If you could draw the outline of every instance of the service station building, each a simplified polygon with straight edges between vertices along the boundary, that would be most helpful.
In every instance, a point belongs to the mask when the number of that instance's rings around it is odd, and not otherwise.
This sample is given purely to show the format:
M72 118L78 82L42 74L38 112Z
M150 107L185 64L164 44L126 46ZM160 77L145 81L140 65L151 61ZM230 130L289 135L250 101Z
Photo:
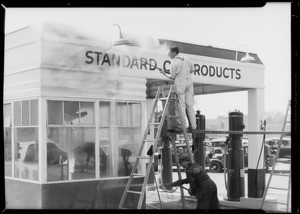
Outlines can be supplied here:
M178 46L182 54L188 56L196 67L193 76L195 95L240 91L248 91L248 130L259 131L260 121L264 119L264 66L256 54L249 54L256 59L252 64L239 61L246 53L212 47L167 40L155 41L147 38L147 46L143 48L139 42L126 46L113 46L108 50L108 41L100 41L71 26L53 23L41 23L6 34L5 39L4 102L4 131L5 187L6 207L10 209L26 208L39 209L90 209L95 207L100 209L117 208L138 152L157 88L161 85L173 84L155 68L157 67L169 70L170 62L167 52L169 46ZM256 198L263 191L265 184L264 164L262 159L256 169L262 135L249 135L248 198ZM139 172L145 172L146 164L139 165ZM251 182L252 178L259 178L257 183ZM126 203L134 203L135 197ZM142 178L136 184L142 183Z

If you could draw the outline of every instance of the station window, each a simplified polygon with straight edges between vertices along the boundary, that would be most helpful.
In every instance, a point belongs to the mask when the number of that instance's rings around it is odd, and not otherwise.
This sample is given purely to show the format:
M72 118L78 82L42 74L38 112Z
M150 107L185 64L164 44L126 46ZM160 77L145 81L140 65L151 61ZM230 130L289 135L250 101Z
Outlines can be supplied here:
M121 102L100 102L99 107L100 116L99 114L100 134L100 177L108 177L129 176L131 171L139 149L141 140L141 103Z
M5 170L5 176L10 177L12 177L12 148L11 129L11 104L4 104L3 109L4 128L3 132L4 138L4 152Z
M14 167L14 177L19 178L33 180L38 180L39 171L38 170L38 148L39 144L38 137L38 100L25 100L21 101L15 101L14 104Z
M47 180L50 181L66 180L89 179L95 178L95 134L94 111L94 102L64 101L47 101L47 107L48 111L47 118Z

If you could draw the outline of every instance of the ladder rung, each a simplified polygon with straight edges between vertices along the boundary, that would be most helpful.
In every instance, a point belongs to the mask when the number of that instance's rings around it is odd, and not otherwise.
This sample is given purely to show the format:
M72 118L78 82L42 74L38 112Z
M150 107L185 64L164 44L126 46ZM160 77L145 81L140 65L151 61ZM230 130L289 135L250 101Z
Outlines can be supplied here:
M160 125L160 123L149 123L149 125Z
M173 118L180 118L180 116L178 115L169 115L166 117Z
M139 159L150 159L150 157L146 156L138 156Z
M143 141L147 142L155 142L155 139L147 140L147 139Z
M134 176L145 176L145 174L133 173L131 174Z
M285 174L273 173L273 177L274 175L277 176L289 177L289 175Z
M270 187L268 188L271 189L275 189L280 190L284 190L288 191L288 189L284 188Z
M269 203L278 204L287 205L287 203L280 202L268 201L265 200L264 203Z
M143 193L142 192L138 191L127 190L128 193L139 194Z
M167 97L161 97L163 98L158 98L158 100L167 100L169 98Z

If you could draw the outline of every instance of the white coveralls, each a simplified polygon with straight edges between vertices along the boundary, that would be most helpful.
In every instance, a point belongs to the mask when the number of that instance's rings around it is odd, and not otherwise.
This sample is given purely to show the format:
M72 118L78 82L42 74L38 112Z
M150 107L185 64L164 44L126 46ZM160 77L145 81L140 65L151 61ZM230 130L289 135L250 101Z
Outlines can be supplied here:
M191 72L193 72L194 68L192 63L184 56L182 56L179 54L174 57L174 58L170 68L170 78L174 80L174 84L181 106L181 110L182 108L184 118L188 118L192 129L196 129L196 120L195 113L193 108L194 102L194 95L193 84L191 76ZM186 122L186 120L184 126L187 127ZM187 113L189 115L186 115L186 111Z

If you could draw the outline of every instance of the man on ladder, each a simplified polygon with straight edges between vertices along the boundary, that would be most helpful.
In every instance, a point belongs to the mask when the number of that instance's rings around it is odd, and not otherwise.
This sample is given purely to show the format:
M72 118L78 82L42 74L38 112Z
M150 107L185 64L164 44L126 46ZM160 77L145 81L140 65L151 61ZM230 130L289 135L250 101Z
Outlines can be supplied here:
M127 209L125 202L128 194L132 194L139 195L139 199L137 203L137 209L141 209L143 202L150 171L154 172L152 163L154 158L154 155L146 156L141 155L146 142L153 143L153 154L157 149L157 145L160 138L160 134L166 117L171 100L174 100L178 111L179 121L177 122L178 126L173 128L180 133L183 133L191 161L193 162L191 151L190 152L186 128L187 127L186 118L186 109L188 113L188 117L191 130L196 129L196 122L195 113L193 107L193 83L190 74L193 70L193 64L188 60L186 58L179 55L179 49L176 47L170 49L169 56L176 59L171 65L171 73L169 77L171 79L175 82L173 86L171 86L167 97L164 96L163 89L159 87L155 97L154 103L148 124L146 128L141 146L139 150L138 155L127 183L118 208L121 209ZM160 123L151 122L154 115L155 109L159 100L161 101L165 101L165 105L163 105L163 111ZM135 173L141 159L148 159L149 163L146 169L146 175ZM145 176L141 190L136 191L132 189L133 185L133 179L139 176ZM150 129L150 126L158 126L154 139L148 139L148 133ZM154 179L160 203L161 202L157 185L156 179ZM169 76L161 69L159 69L164 75ZM177 154L175 145L172 146L176 154ZM183 194L183 188L181 188L182 196ZM179 179L181 179L180 172L179 174ZM175 155L175 159L177 159L177 155ZM176 91L176 94L173 92Z
M169 57L173 60L170 67L170 74L167 74L165 71L161 69L160 72L170 79L174 81L174 87L176 92L178 96L179 102L180 102L183 115L184 118L188 118L189 123L192 130L188 130L189 133L194 129L196 129L196 119L194 109L193 107L194 103L194 95L193 84L192 80L191 75L194 71L194 67L190 60L186 57L179 54L179 50L178 47L172 47L168 53ZM170 131L178 133L182 133L182 128L188 128L188 125L185 123L180 126L180 121L178 118L177 121L173 126Z

